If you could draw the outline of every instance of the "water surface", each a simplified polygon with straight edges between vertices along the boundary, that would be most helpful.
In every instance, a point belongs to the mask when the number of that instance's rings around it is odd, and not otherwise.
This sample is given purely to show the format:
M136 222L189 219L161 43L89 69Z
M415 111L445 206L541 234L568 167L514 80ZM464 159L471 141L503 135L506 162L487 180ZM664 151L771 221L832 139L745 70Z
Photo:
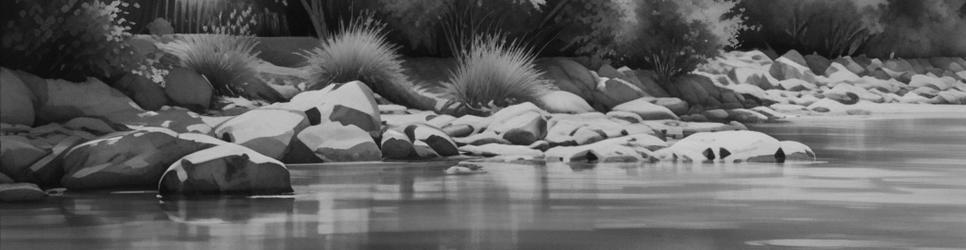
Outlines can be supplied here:
M189 200L158 200L153 192L70 193L35 204L0 204L0 249L121 249L144 248L189 249L646 249L773 249L777 248L930 249L966 248L966 112L951 114L926 114L871 118L825 119L806 118L787 124L753 126L783 140L797 140L813 147L822 162L810 164L742 164L736 165L612 164L595 166L486 164L487 174L464 176L442 175L447 163L424 165L323 167L315 166L291 166L295 194L287 196L209 198Z

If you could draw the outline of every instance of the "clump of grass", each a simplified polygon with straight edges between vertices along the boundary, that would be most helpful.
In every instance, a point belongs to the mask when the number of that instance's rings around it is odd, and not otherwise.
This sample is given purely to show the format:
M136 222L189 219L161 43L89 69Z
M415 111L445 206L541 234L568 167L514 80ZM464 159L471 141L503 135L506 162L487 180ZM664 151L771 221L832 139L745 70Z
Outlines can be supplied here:
M386 92L396 88L392 85L406 83L407 79L403 73L402 62L399 55L396 51L398 47L389 43L385 38L386 30L386 25L373 19L368 15L353 19L348 25L343 25L336 33L321 41L319 48L302 53L308 62L308 66L310 89L318 89L334 83L342 83L357 80L361 81L368 85L373 91L382 95L391 101L398 103L405 103L405 100L392 100L393 93Z
M475 37L470 44L457 51L458 67L451 75L449 91L454 97L454 102L474 113L488 113L494 109L518 103L534 101L549 88L540 82L539 77L543 73L535 68L534 61L536 56L532 48L514 40L510 41L503 35L488 35Z
M256 93L245 93L246 85L258 83L257 57L258 53L254 51L258 43L255 37L247 36L236 36L220 34L206 34L204 35L188 35L169 43L158 45L161 49L177 58L181 67L194 70L207 78L213 86L215 95L236 97L240 96L253 97L248 95Z

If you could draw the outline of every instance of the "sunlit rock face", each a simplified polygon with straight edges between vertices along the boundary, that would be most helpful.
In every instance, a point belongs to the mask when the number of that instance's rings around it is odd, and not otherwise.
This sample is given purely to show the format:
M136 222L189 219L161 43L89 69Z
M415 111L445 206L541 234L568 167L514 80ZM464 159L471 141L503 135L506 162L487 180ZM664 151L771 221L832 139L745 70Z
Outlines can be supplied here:
M763 133L752 131L722 131L720 132L709 132L697 133L687 137L667 148L656 152L657 156L660 160L669 161L692 162L696 163L709 162L786 162L787 154L778 140ZM797 145L791 142L787 143L796 153L800 152L804 154L811 151L805 147L792 147ZM811 153L813 159L814 153Z
M155 128L148 130L141 130L116 133L77 145L65 154L63 163L65 173L61 183L65 188L74 189L133 188L153 187L167 167L182 157L213 145L207 143L179 138L177 133L166 129Z
M279 194L292 192L290 177L288 170L281 162L263 155L245 147L226 143L190 154L175 162L165 171L158 184L158 190L161 195L190 195L213 194Z
M231 119L220 125L214 131L215 135L223 140L239 144L280 161L288 151L296 134L311 125L316 125L320 123L321 115L318 109L313 108L303 112L266 108L250 110L243 114Z

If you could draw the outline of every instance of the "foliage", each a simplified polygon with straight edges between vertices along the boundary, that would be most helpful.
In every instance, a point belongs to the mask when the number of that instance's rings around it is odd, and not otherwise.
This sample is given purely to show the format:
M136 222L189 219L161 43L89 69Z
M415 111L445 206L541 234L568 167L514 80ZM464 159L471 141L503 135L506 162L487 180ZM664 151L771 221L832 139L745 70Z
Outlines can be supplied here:
M966 42L962 42L966 34L966 0L888 0L884 6L879 22L883 27L883 32L874 38L865 52L871 56L880 57L898 56L903 57L966 56Z
M632 67L651 68L657 71L660 83L669 83L673 78L689 72L709 57L713 57L723 48L737 43L735 37L740 29L745 29L739 17L724 17L725 11L733 7L735 3L719 0L695 0L681 1L659 0L638 1L635 7L636 17L631 24L626 38L618 41L618 51L623 53L614 58L621 64Z
M4 34L0 42L0 56L3 66L27 71L47 78L62 78L75 81L79 81L89 76L107 78L127 72L133 72L155 79L166 71L154 67L157 62L156 58L147 58L136 53L128 42L131 37L130 31L130 23L118 16L125 13L124 8L136 7L121 1L106 2L94 0L63 0L33 1L18 0L14 1L1 1L0 6L4 9L2 27Z
M150 34L155 35L169 35L174 33L174 29L168 21L163 18L157 18L146 26Z
M355 80L359 80L367 84L375 92L387 97L393 96L387 94L387 90L392 89L390 85L406 81L401 64L400 56L396 52L397 47L387 42L385 38L385 24L375 20L370 16L362 16L344 25L337 33L332 34L321 40L319 48L304 52L303 56L308 60L308 67L310 88L321 88L333 83L341 83ZM400 100L389 100L396 102Z
M559 39L564 42L564 49L573 48L576 54L587 55L597 58L605 58L617 56L617 41L620 35L624 33L627 21L632 15L626 11L632 9L633 1L625 0L575 1L556 1L546 16L546 21L540 26L553 26L560 30Z
M231 9L228 15L224 15L224 12L220 12L214 19L210 20L208 25L203 26L202 30L207 33L237 35L253 35L253 29L258 23L257 21L253 16L252 6L248 6L246 9Z
M860 53L873 37L882 31L882 26L878 21L881 7L878 0L869 1L815 0L742 0L740 7L744 8L751 24L761 28L757 30L749 30L742 38L752 46L772 48L780 53L794 49L803 54L817 53L826 57L832 58Z
M249 96L245 93L246 85L258 83L257 71L256 67L258 62L257 54L254 50L258 43L256 37L246 36L236 36L220 34L203 34L199 35L186 35L169 43L159 44L159 48L177 58L179 66L194 70L207 78L214 88L216 95L225 96Z
M457 55L458 67L452 74L449 92L455 97L454 102L471 112L484 114L496 108L523 102L533 102L548 88L537 80L542 73L534 67L535 54L532 49L516 40L510 41L503 35L479 36L464 50Z

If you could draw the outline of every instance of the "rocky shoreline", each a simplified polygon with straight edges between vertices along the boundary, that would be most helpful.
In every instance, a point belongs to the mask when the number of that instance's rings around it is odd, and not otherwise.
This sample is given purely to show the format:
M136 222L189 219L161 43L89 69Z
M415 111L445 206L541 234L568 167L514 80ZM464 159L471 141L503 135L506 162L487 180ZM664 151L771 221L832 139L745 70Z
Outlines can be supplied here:
M551 162L775 162L816 160L815 153L806 145L747 130L746 123L777 122L796 115L867 115L879 112L875 105L918 104L966 104L966 62L960 58L928 60L828 59L798 55L794 50L772 61L762 52L728 52L668 86L660 87L646 71L605 66L594 72L567 58L546 58L539 63L546 79L556 87L534 103L527 102L506 107L486 116L465 115L457 116L434 111L416 110L386 102L360 81L328 85L322 90L280 91L289 101L270 104L237 99L202 114L170 104L196 109L191 103L209 104L211 94L192 92L167 93L136 81L121 91L95 79L80 83L41 78L22 72L2 68L3 98L2 153L0 157L0 199L6 201L43 199L46 189L65 187L69 190L126 189L157 189L161 195L232 194L274 194L291 192L290 176L284 164L397 160L431 160L459 156L502 157ZM270 87L277 90L292 88L300 78L292 72L287 79ZM467 163L451 168L450 173L469 173L480 170Z

